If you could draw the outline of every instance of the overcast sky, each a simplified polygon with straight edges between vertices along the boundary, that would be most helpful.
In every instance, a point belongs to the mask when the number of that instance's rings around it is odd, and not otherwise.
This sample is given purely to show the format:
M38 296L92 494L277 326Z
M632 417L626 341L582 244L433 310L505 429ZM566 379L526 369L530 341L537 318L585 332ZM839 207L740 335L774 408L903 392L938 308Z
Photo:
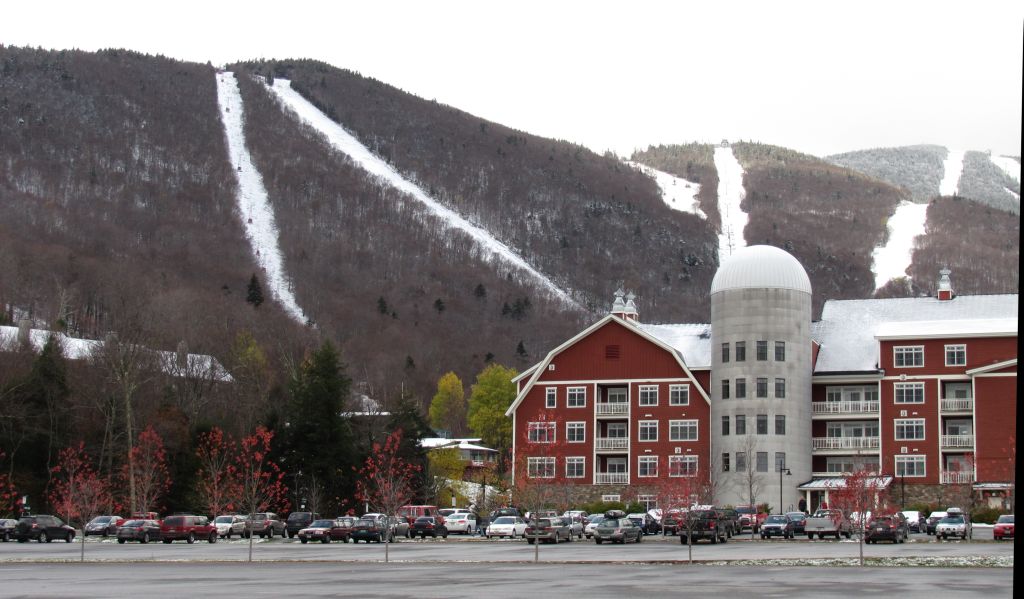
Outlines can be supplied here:
M531 133L578 142L598 151L610 149L625 155L650 144L747 139L780 145L819 155L864 148L929 143L1020 156L1024 1L818 1L814 2L533 0L444 2L374 0L354 2L180 0L176 2L53 0L9 3L0 12L0 44L89 50L117 47L217 65L250 58L314 58L370 76L416 94Z

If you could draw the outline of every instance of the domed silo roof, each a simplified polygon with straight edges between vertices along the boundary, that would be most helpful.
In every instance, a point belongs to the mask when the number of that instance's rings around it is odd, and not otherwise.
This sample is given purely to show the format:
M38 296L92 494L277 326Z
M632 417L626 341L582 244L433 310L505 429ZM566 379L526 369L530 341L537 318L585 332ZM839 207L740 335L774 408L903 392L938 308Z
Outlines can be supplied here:
M765 245L754 245L740 249L726 259L717 272L711 286L711 294L734 289L751 289L755 288L774 289L787 289L812 294L811 286L807 273L797 259L787 252L777 247Z

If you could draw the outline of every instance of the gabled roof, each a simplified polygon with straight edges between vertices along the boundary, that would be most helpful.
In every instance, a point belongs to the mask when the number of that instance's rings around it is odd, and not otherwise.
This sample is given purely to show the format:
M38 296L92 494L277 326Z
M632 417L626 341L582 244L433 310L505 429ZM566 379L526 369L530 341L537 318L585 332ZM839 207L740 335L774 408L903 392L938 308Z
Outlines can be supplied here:
M1007 360L971 369L966 371L966 374L972 376L978 374L982 374L996 371L1011 367L1016 367L1017 363L1017 358Z
M460 439L440 438L424 438L420 440L420 446L427 450L446 448L452 448L497 453L497 450L476 444L482 439L478 438L464 438Z
M505 413L506 416L511 416L553 359L559 354L602 327L609 323L614 323L624 327L670 353L688 377L694 378L686 364L680 351L643 329L641 325L626 321L612 314L609 314L549 352L544 360L529 369L532 374L528 382L509 407ZM710 405L710 399L703 388L698 385L694 385L699 393Z
M659 339L680 353L685 363L692 369L702 369L711 367L711 324L663 324L659 325L645 324L637 324L640 329Z
M816 490L846 488L846 477L839 476L834 477L815 479L805 482L797 487L798 490ZM869 477L872 486L881 489L887 488L893 480L893 476L889 475Z

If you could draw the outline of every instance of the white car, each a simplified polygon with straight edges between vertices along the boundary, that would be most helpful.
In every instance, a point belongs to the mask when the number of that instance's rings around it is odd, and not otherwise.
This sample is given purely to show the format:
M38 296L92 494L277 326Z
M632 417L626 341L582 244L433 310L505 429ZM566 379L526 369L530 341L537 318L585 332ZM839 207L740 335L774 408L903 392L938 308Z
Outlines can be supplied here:
M525 536L527 525L526 521L522 518L517 516L500 516L490 523L486 531L486 538L499 537L508 537L513 538Z
M923 519L920 511L903 511L902 513L907 521L908 529L913 532L923 532Z
M475 514L470 512L455 512L445 516L444 523L450 533L460 532L469 535L473 534L477 528L477 519Z
M605 518L603 515L593 515L589 517L589 521L584 530L584 534L589 540L594 534L594 529L601 524Z
M245 529L245 525L246 517L235 515L222 515L215 518L214 523L216 527L219 538L229 538L233 535L243 536Z
M972 524L968 515L958 508L949 508L945 517L940 520L936 525L935 535L945 540L949 537L959 537L965 540L972 538Z

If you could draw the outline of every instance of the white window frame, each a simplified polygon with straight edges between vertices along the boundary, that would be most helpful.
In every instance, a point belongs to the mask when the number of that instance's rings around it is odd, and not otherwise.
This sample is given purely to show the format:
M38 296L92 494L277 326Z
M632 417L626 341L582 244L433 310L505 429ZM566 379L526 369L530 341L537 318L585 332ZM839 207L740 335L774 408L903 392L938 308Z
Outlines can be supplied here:
M566 428L565 437L567 443L586 443L586 422L582 421L573 421L571 422L566 422ZM582 431L582 438L574 441L572 433L570 434L570 430Z
M621 494L603 494L601 497L601 501L606 503L609 502L621 502Z
M530 443L541 444L551 444L556 442L557 436L557 423L549 421L537 421L535 422L528 422L528 436L527 438ZM547 431L546 439L542 441L540 431Z
M894 440L901 441L921 441L926 440L926 427L924 418L910 418L904 419L894 419ZM906 431L919 431L920 436L906 436ZM900 436L901 430L905 436Z
M699 440L699 420L693 419L682 419L678 420L669 420L669 429L670 435L669 440L672 442L690 442ZM676 432L691 431L694 433L692 438L687 437L685 438L676 436Z
M924 361L924 345L919 345L915 346L893 346L893 364L895 368L922 368L925 366ZM920 356L920 364L906 364L908 355L916 361L916 357ZM902 359L903 364L898 363L898 358Z
M566 397L566 408L585 408L587 404L586 391L586 387L568 387Z
M693 477L697 476L699 471L699 460L697 455L669 455L669 478ZM673 464L692 464L692 468L685 466L681 468Z
M623 439L628 438L629 434L628 433L629 428L627 423L621 422L611 422L606 425L605 434L606 438L610 438ZM622 435L612 435L611 430L622 431Z
M669 386L669 406L689 406L689 386L682 384L677 384Z
M659 475L659 460L658 456L643 455L645 456L638 456L637 478L657 478ZM644 474L644 464L648 465L648 473ZM652 463L653 465L653 473L649 472Z
M966 366L966 354L967 348L966 344L950 344L944 346L944 354L945 366L949 367L952 366ZM958 361L950 362L950 355L951 351L955 357L962 354L962 361Z
M556 459L553 457L527 457L527 474L528 478L555 478Z
M642 407L654 407L658 406L659 398L659 389L658 385L640 385L638 391L638 405Z
M894 456L895 464L895 476L899 477L914 478L927 476L927 456L923 455L899 455ZM906 464L914 464L914 473L907 473ZM920 472L917 474L917 465L920 465Z
M895 404L921 404L925 403L925 386L924 382L894 382L893 399ZM906 390L920 390L920 401L915 400L911 401L906 401ZM919 394L915 391L912 395L916 397ZM903 399L900 398L901 391L903 391Z
M659 433L659 421L655 420L640 420L637 424L637 431L638 433L637 438L639 442L652 443L658 441ZM645 429L649 430L653 429L654 433L654 439L643 439Z
M565 458L565 474L566 478L585 478L586 474L586 461L584 456L570 456ZM570 465L579 467L578 470L579 474L570 474Z
M550 409L557 408L557 387L546 387L546 393L545 408Z

